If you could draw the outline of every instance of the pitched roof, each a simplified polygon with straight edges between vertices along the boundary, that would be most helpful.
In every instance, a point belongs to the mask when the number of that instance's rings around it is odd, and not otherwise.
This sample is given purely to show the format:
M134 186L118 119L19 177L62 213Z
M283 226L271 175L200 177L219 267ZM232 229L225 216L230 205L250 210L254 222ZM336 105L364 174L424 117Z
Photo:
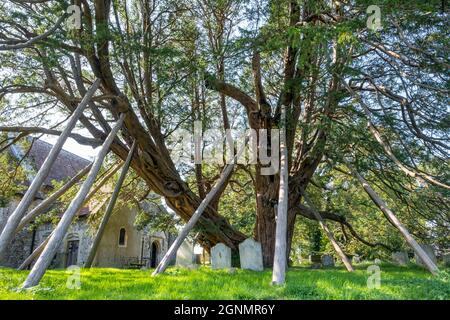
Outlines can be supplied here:
M90 161L65 150L61 150L51 169L49 174L44 183L47 186L51 186L51 181L54 180L59 181L66 180L74 176L91 162ZM41 168L51 149L52 145L40 139L36 139L33 143L28 156L37 170Z

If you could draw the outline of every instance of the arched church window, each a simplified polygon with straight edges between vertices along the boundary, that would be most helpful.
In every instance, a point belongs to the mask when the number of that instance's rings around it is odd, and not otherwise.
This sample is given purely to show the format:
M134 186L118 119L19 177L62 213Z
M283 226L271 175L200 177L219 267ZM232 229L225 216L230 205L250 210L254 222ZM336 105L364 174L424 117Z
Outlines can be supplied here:
M119 246L124 247L126 246L126 229L122 227L119 232Z

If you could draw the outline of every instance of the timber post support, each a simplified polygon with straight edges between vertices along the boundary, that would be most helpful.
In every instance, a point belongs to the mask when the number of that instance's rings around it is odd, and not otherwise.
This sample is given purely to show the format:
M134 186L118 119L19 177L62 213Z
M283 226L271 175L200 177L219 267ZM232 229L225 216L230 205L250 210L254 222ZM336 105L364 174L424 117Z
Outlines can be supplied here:
M194 213L189 220L182 229L178 236L152 274L153 277L164 272L168 266L170 262L174 259L179 248L189 233L195 225L211 201L231 174L232 174L235 164L236 160L241 156L245 149L246 144L249 139L248 135L244 140L244 143L241 148L234 157L231 163L226 166L222 172L220 178L210 191L202 201Z
M386 216L390 221L400 232L406 241L412 248L414 251L421 259L424 263L427 269L435 276L439 271L437 266L430 258L420 245L419 245L406 228L396 216L389 207L384 200L381 199L375 191L370 185L352 165L347 162L346 164L351 171L354 176L359 182L362 186L371 199L377 206Z
M288 152L286 142L286 112L285 107L283 104L281 114L281 119L282 127L280 133L280 174L279 197L277 208L276 225L276 232L273 271L272 280L272 284L277 285L281 285L285 283L285 277L287 265L287 224L288 194L288 179L289 175Z
M109 148L115 138L123 123L126 114L122 113L119 119L114 127L108 135L99 152L86 179L75 197L72 201L62 217L49 240L47 245L35 264L22 286L24 288L29 288L37 285L45 273L51 262L58 248L67 232L74 217L83 204L88 193L93 184L98 173L109 150Z
M112 213L119 194L127 173L129 169L132 158L137 144L135 139L132 145L128 154L127 158L123 167L119 178L117 182L107 207L103 218L98 229L93 242L87 259L85 263L85 268L91 268L99 245L104 233L104 231Z
M23 229L26 225L39 215L43 213L47 209L60 197L66 192L82 178L88 173L92 165L93 164L89 164L76 175L65 184L62 187L52 194L24 216L21 220L15 232L16 233Z
M313 203L309 197L306 193L307 192L302 191L302 194L306 202L312 211L315 217L318 221L321 227L325 232L333 247L341 259L347 270L347 271L351 272L355 271L350 261L341 248L335 239L333 234L322 217L319 212L315 207Z
M53 233L53 230L44 241L35 249L34 250L24 261L17 269L18 270L24 270L41 254L48 242Z
M0 265L5 258L6 251L22 218L34 200L36 194L39 190L47 177L65 142L69 136L79 118L82 114L88 103L99 86L101 80L97 79L92 85L78 106L70 117L66 126L50 151L47 157L36 175L27 191L14 211L9 217L5 226L0 236Z

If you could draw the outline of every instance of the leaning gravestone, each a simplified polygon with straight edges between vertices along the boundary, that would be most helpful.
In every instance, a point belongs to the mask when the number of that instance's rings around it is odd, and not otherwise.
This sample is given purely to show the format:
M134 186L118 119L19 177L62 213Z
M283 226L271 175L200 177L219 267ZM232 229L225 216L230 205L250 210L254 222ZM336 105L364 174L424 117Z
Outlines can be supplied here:
M227 247L224 243L219 243L211 249L211 268L214 269L226 269L231 268L231 248Z
M393 252L391 257L392 257L393 262L401 266L406 266L409 262L409 258L407 252L403 251L399 251L397 252Z
M437 259L432 246L430 245L424 244L422 244L420 245L425 252L436 265L437 263ZM420 257L415 253L415 260L418 265L425 267L425 265Z
M242 269L247 269L257 271L263 271L263 267L262 248L260 243L249 238L239 244L240 263Z
M321 262L324 267L330 267L335 266L335 264L334 257L332 255L326 254L327 255L323 255L321 259Z
M188 241L184 241L181 245L177 252L176 257L176 265L178 266L191 268L194 266L195 258L194 249L192 244Z

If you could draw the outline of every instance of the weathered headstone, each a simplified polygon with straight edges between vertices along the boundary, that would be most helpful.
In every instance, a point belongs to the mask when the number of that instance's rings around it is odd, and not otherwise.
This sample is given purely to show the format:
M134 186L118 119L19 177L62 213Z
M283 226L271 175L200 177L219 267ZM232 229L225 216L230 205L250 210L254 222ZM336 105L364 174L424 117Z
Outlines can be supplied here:
M420 245L425 252L436 265L437 263L437 259L432 246L427 244L422 244ZM415 253L415 260L418 265L425 267L425 265L420 257Z
M214 269L224 269L231 268L231 249L224 244L223 243L219 243L211 249L211 268Z
M374 260L374 264L376 265L380 265L382 261L378 258L377 258L375 259Z
M442 258L443 258L443 264L448 267L450 266L450 253L446 253L448 254L444 254Z
M263 267L262 248L260 243L250 238L246 239L246 240L239 244L240 263L242 269L247 269L257 271L263 271Z
M397 264L402 266L406 266L409 262L409 258L407 252L403 251L399 251L397 252L393 252L391 257L392 257L393 262Z
M192 244L188 241L184 241L181 245L177 252L176 259L176 265L178 266L191 268L194 264L195 260L194 248Z
M313 254L309 255L309 262L314 264L315 263L321 263L321 256L317 254Z
M335 266L335 264L334 257L332 255L326 254L327 255L323 255L321 259L322 265L325 267L330 267Z

